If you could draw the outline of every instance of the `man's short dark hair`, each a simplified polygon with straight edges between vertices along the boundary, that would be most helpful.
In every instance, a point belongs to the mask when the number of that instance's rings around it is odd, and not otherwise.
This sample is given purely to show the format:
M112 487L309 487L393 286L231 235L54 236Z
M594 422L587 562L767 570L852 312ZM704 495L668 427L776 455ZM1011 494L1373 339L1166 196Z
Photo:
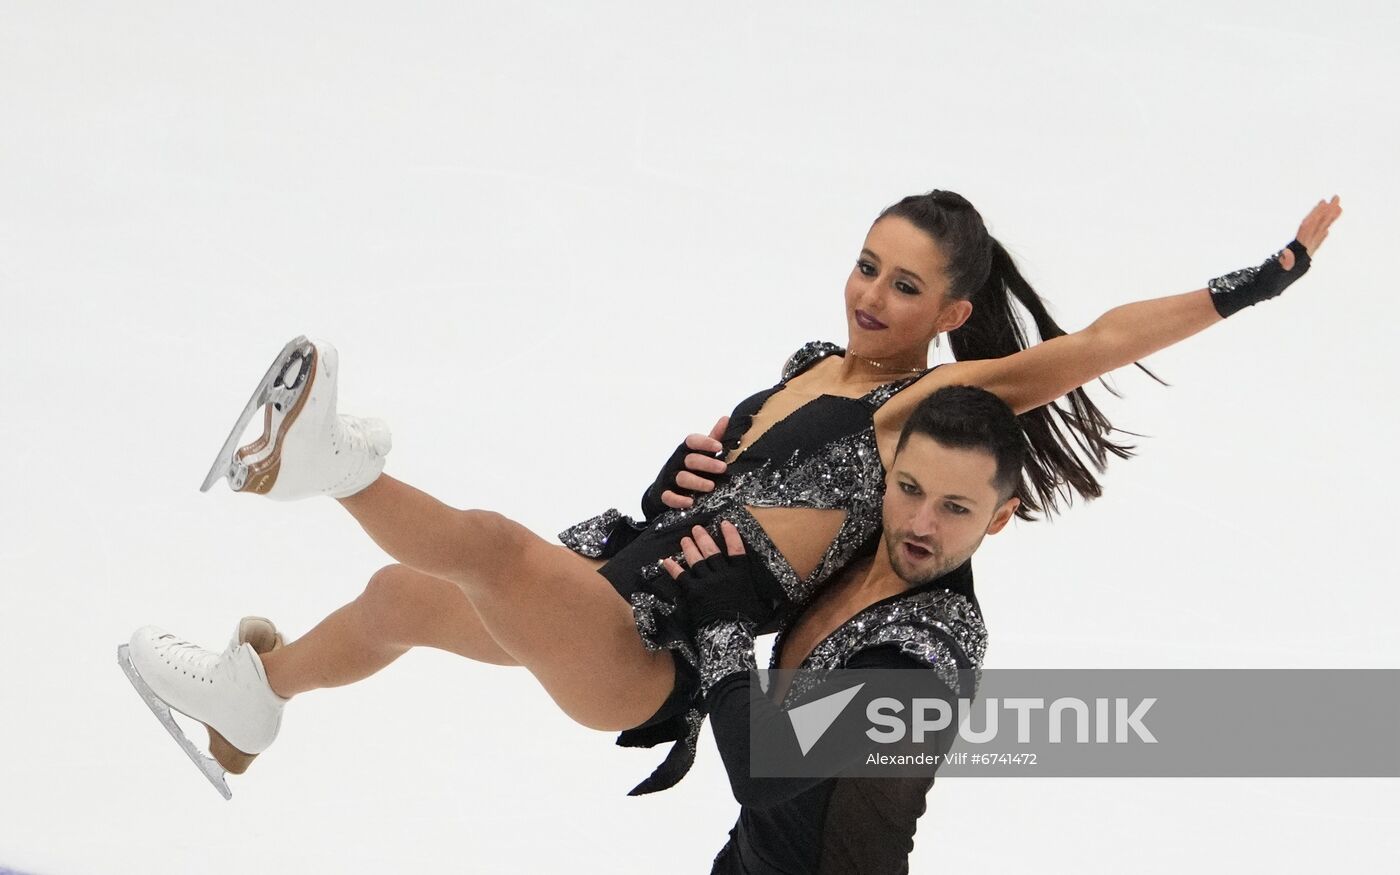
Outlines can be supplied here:
M915 408L903 428L895 452L902 451L912 433L926 435L945 447L960 449L980 449L992 455L996 461L996 471L993 481L1001 502L1020 494L1023 488L1022 471L1027 451L1026 437L1012 409L996 395L977 386L944 386L933 393Z

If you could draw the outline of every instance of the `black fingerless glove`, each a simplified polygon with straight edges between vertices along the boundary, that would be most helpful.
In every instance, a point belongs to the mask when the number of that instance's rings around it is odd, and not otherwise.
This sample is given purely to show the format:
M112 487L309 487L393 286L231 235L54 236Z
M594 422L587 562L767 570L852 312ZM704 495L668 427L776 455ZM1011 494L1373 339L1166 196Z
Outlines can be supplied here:
M664 465L653 484L645 491L641 500L641 508L645 519L649 521L669 509L662 501L661 494L669 489L679 495L693 497L697 494L693 491L679 487L676 482L677 474L686 470L685 459L690 452L718 458L715 454L701 452L689 448L683 441Z
M1259 266L1242 269L1211 280L1208 285L1213 305L1222 317L1228 317L1246 307L1277 296L1307 271L1310 265L1310 257L1306 248L1295 238L1285 247L1295 254L1295 262L1291 270L1285 270L1280 263L1281 252L1272 256Z
M740 621L763 627L775 614L778 607L772 594L776 584L760 559L748 552L735 556L720 554L713 555L690 567L675 580L679 600L693 634L711 623Z

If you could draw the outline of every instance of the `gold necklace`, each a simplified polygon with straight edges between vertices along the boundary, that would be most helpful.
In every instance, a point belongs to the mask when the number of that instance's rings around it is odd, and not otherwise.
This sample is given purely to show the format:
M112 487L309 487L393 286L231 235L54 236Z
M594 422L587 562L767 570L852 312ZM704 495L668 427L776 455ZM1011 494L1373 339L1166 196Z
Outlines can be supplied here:
M898 373L917 373L926 370L926 368L896 368L892 366L849 351L848 354L855 358L881 369L892 371Z

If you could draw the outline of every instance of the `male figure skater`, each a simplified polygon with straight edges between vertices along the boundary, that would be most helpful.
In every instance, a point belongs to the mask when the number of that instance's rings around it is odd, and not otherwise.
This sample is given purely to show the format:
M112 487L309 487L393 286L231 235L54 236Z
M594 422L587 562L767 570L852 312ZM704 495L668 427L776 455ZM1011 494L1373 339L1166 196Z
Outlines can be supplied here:
M987 534L996 534L1010 521L1020 502L1014 496L1024 459L1025 437L1012 410L993 394L971 386L942 388L920 404L904 427L887 481L883 507L884 532L874 554L848 569L802 612L781 622L771 661L774 668L834 669L931 668L949 690L959 690L958 671L979 668L986 645L986 632L974 593L969 560ZM912 839L933 778L754 778L750 776L750 720L768 725L787 718L778 705L750 681L749 670L755 667L754 634L771 610L755 590L742 540L731 522L721 523L726 552L699 526L681 543L689 569L666 562L695 633L704 693L715 737L741 811L729 841L714 862L713 873L907 872ZM955 720L935 745L944 752L956 731Z

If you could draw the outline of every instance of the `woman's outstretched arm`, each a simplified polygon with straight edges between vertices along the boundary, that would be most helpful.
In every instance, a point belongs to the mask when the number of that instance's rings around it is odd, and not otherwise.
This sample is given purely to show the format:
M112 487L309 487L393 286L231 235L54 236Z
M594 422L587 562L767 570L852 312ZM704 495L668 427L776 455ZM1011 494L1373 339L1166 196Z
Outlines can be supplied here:
M1185 339L1222 320L1239 305L1229 296L1241 293L1227 282L1220 286L1128 304L1111 309L1084 330L1043 342L1026 350L1000 359L958 362L936 369L937 386L930 386L928 391L950 384L968 384L985 388L1005 400L1018 414L1040 407L1099 377ZM1338 197L1315 206L1299 227L1296 239L1309 257L1317 251L1333 221L1342 213ZM1293 249L1284 249L1278 257L1284 285L1293 279L1285 276L1297 265ZM1262 273L1252 280L1262 282L1267 279Z
M1044 405L1101 376L1179 342L1224 319L1212 305L1210 291L1204 288L1195 291L1132 303L1113 308L1080 331L1046 341L1003 359L958 362L945 366L942 383L976 385L1001 397L1018 415Z

